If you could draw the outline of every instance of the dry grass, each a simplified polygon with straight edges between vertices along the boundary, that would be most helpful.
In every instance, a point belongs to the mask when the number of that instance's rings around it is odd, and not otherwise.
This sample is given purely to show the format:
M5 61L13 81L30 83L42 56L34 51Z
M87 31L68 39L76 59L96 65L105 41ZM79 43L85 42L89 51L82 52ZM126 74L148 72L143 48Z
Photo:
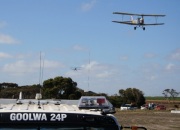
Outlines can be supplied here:
M115 115L118 120L119 123L124 126L134 126L134 125L146 127L149 130L180 130L180 114L169 113L171 112L169 111L164 111L146 110L136 110L120 111L118 108Z

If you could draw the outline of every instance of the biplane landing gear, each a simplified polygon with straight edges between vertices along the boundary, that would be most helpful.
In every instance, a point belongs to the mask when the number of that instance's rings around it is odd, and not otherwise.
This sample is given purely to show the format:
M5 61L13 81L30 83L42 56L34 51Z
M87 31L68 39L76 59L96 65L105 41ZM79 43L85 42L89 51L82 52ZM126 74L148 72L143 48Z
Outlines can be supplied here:
M143 28L141 29L145 30L145 27L141 26L135 26L134 29L135 30L138 28L136 27Z

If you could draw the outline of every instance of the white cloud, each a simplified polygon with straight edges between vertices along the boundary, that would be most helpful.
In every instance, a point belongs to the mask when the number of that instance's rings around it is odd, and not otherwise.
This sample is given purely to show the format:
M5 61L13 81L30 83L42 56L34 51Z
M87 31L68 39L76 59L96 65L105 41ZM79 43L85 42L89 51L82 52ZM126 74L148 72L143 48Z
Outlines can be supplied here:
M170 63L166 65L165 70L171 71L172 70L175 68L175 65L171 63Z
M148 53L144 54L144 57L147 58L152 58L156 57L156 54L151 53Z
M86 51L88 49L80 45L74 45L73 48L74 50L79 51Z
M0 44L12 44L21 43L12 37L8 35L2 34L0 34Z
M17 61L15 63L5 64L3 68L2 69L3 72L8 73L12 75L21 75L26 74L27 76L27 73L31 73L38 72L40 68L39 61L33 61L29 62L31 61L28 62L24 60L21 60ZM60 67L62 67L64 66L60 63L55 61L51 61L45 60L44 63L44 69L56 69Z
M137 72L139 73L135 75L140 78L140 81L145 81L143 82L147 81L150 82L154 80L154 81L160 78L160 76L163 72L162 71L162 66L160 64L154 63L145 63L147 64L143 64L139 69Z
M170 56L170 59L175 60L180 60L180 49L175 50Z
M47 68L51 68L49 69L54 68L64 67L64 65L63 64L56 61L45 60L44 63L44 68L46 69Z
M92 61L88 64L82 65L82 68L84 68L84 70L91 70L97 68L97 67L99 64L99 63L95 61Z
M29 56L30 55L18 54L14 56L16 57L14 58L21 59L28 58Z
M3 72L14 74L14 73L19 74L27 72L31 72L32 70L32 69L29 64L28 65L25 61L21 60L19 61L18 61L14 63L9 64L5 64L2 70L3 70Z
M0 52L0 59L3 58L12 58L12 56L6 53L2 52Z
M2 52L0 52L0 59L3 58L8 58L21 59L26 59L33 58L34 60L34 55L30 54L31 53L25 54L20 54L22 53L16 54L10 54Z
M102 72L97 74L96 76L99 78L107 78L111 76L112 74L112 72L108 71L104 71Z
M91 10L94 6L96 2L96 0L92 0L88 3L83 3L81 7L81 8L83 11L87 11Z
M153 80L155 80L159 77L156 75L151 75L147 76L146 74L146 79L152 81Z

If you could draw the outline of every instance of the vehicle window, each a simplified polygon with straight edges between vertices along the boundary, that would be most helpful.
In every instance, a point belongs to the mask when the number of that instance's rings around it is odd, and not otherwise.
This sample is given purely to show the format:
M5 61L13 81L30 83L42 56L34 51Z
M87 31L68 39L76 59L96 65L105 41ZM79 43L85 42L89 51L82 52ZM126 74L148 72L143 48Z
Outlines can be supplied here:
M40 130L84 130L84 128L82 127L63 127L59 128L51 127L40 127Z
M80 127L74 128L70 127L69 129L69 127L61 128L42 128L44 127L40 128L19 128L21 127L17 128L13 128L3 127L5 128L0 127L1 130L114 130L116 129L106 128L102 128L88 127Z
M26 128L28 127L24 128L16 128L4 127L0 127L0 130L39 130L36 128Z
M40 128L40 130L114 130L116 129L108 128L103 128L89 127L75 127L77 128L71 127L65 127L63 128Z
M112 127L105 128L101 127L91 127L87 126L89 127L85 126L84 127L82 126L74 126L76 127L72 126L43 126L39 125L41 126L33 125L34 126L26 125L17 125L19 126L11 125L13 126L9 125L11 126L0 126L0 130L118 130L117 127L112 128Z

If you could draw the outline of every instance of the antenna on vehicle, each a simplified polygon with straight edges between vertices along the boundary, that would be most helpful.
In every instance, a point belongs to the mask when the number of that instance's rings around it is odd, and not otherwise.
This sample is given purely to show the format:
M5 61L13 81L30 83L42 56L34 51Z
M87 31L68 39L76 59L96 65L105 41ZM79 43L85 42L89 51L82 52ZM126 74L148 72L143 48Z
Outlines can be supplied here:
M90 80L90 70L91 68L90 61L91 63L90 58L90 50L89 53L89 61L87 62L89 62L88 75L88 92L89 90L90 82L89 84Z
M42 62L42 58L41 51L40 52L40 66L39 79L39 85L41 86L42 85L43 77L44 63L44 58Z
M44 64L44 58L42 62L42 58L41 51L40 52L40 67L39 78L40 92L36 94L35 100L36 99L41 99L42 98L41 89L43 80L43 76Z

